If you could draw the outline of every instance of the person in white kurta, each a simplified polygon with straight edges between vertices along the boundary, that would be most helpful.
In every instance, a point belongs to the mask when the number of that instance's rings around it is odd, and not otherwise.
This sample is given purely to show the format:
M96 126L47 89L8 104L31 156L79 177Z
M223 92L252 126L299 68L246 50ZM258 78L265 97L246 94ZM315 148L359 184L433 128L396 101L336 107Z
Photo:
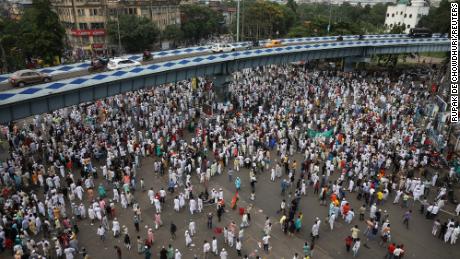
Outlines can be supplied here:
M114 236L118 236L120 232L120 225L118 221L117 222L117 218L114 218L113 222L111 223L113 224L112 227L113 234Z
M161 213L161 204L159 199L155 198L154 199L154 203L156 211L156 213Z
M211 243L212 249L212 253L216 255L216 256L218 255L218 251L217 240L215 237L213 237L212 244Z
M228 252L224 249L226 248L222 248L222 251L220 253L220 259L227 259L228 257Z
M182 192L181 194L180 192L179 199L180 208L183 208L185 205L185 196Z
M176 197L174 200L174 210L177 212L179 212L180 208L180 202L178 198Z
M457 226L453 231L451 237L451 245L457 244L456 243L456 242L460 233L460 226Z
M272 168L271 170L271 174L270 179L271 181L275 181L275 175L276 177L275 168Z
M191 215L193 215L196 210L196 201L195 199L191 199L189 202L189 207Z
M82 199L83 193L84 192L82 186L77 186L75 189L75 193L81 202Z
M186 230L185 233L185 239L186 247L189 247L191 245L192 241L192 239L190 235L188 230Z
M174 259L181 259L182 257L182 256L179 250L177 248L175 251L175 255Z
M119 193L117 189L115 188L113 188L113 201L114 201L118 203L120 198L119 195Z
M194 221L191 221L189 224L189 232L191 236L194 236L196 233L196 225Z
M203 209L203 200L199 197L198 196L197 202L198 208L198 212L201 213Z
M348 189L349 192L353 192L354 185L354 181L351 179L350 178Z
M332 213L330 217L329 218L329 222L331 230L332 232L334 225L334 224L336 217L335 213Z

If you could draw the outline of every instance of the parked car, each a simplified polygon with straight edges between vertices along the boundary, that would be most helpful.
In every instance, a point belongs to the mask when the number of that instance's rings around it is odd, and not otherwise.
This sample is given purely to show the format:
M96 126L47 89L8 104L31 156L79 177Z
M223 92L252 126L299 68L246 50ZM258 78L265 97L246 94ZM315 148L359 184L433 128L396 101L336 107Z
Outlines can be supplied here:
M119 69L132 67L136 66L140 66L141 64L140 62L128 59L129 58L117 58L110 60L107 66L107 69L110 70L115 70Z
M46 83L51 81L52 77L48 74L37 71L36 71L28 69L24 70L20 70L13 73L9 79L9 82L12 86L17 87L23 87L27 84L39 83L42 82Z
M265 45L266 48L270 48L275 47L282 46L282 44L281 40L272 40L270 41L266 44Z
M235 46L229 45L231 44L223 43L217 43L219 44L215 44L211 47L211 51L215 53L222 52L226 52L235 51Z

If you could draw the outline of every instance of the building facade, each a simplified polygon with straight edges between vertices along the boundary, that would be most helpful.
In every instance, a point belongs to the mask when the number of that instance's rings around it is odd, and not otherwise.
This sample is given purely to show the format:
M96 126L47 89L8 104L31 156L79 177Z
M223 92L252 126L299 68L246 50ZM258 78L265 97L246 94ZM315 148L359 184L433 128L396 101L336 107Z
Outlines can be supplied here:
M351 5L360 5L362 6L380 4L388 4L395 3L398 1L394 0L297 0L295 1L299 4L321 3L325 4L340 5L347 3Z
M69 45L70 45L77 56L87 56L94 53L99 53L107 50L111 48L107 35L106 27L108 22L112 20L116 20L119 15L135 15L145 17L151 20L161 30L165 29L167 25L180 24L179 0L121 0L117 1L113 0L51 0L55 11L58 15L61 22L65 27Z
M385 24L389 30L396 26L405 25L405 32L408 33L411 28L415 28L421 18L422 17L428 14L430 8L428 3L424 0L413 0L410 4L408 1L400 0L397 5L387 7L387 11L386 15Z

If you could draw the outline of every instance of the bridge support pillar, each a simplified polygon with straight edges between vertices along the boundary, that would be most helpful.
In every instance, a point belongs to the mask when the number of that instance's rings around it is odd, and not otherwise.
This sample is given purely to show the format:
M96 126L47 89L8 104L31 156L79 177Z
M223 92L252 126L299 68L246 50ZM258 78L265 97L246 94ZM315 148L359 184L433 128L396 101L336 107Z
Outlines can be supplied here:
M216 95L216 100L219 102L226 102L229 98L228 84L230 83L232 79L231 75L225 74L218 74L213 76L213 88L214 92Z
M364 65L371 62L371 58L369 57L347 57L343 59L343 71L346 72L352 72L358 66L362 67L361 65L366 66Z
M348 58L344 58L343 63L343 71L346 72L352 72L354 70L355 66L355 59L351 57L346 57Z

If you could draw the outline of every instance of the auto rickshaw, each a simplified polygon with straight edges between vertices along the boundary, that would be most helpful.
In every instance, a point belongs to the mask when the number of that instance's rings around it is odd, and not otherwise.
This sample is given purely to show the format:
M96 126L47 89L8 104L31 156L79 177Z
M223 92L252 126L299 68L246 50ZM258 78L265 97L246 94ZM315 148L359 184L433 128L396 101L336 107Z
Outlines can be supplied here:
M97 57L99 58L92 59L90 67L88 69L89 72L100 72L105 71L109 62L109 58L105 57Z

